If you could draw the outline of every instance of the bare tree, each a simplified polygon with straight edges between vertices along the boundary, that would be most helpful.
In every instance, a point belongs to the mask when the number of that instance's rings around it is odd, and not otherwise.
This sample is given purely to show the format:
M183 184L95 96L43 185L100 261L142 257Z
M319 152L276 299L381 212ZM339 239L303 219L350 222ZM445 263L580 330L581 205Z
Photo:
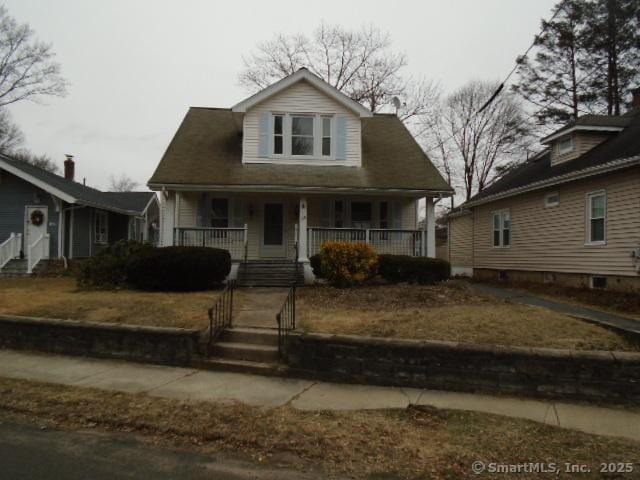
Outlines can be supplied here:
M459 181L463 187L465 201L469 200L474 194L481 191L510 167L526 158L528 149L532 142L528 120L521 105L513 94L504 92L485 108L480 110L487 100L497 88L497 84L493 82L471 81L444 99L434 117L425 122L424 135L423 140L430 155L452 184Z
M0 108L0 153L7 154L9 155L24 143L24 135L18 126L13 122L10 114L6 109Z
M31 152L25 149L21 149L11 153L11 157L17 160L23 161L42 169L48 171L52 173L58 173L59 169L58 165L48 156L46 154L38 155Z
M138 182L129 177L122 173L117 179L114 175L111 175L109 180L110 182L109 187L109 191L118 192L127 192L132 191L138 186Z
M36 100L41 96L46 95L65 96L67 83L60 74L60 65L53 60L54 56L51 45L35 40L33 30L26 24L19 25L8 13L4 7L0 5L0 107L27 99Z
M364 27L358 30L350 30L341 26L322 23L310 37L303 34L287 35L280 34L269 40L258 44L256 51L243 57L245 70L239 76L240 84L250 91L257 91L305 67L336 88L374 112L394 109L393 98L398 97L402 103L397 114L405 121L428 112L438 86L424 79L406 78L402 72L407 63L406 56L391 49L391 41L388 34L373 26Z

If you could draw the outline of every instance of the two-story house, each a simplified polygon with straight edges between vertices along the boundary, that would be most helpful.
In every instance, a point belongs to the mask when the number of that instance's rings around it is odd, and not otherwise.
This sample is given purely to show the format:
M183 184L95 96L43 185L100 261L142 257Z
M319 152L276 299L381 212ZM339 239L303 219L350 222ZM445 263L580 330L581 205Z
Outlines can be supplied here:
M602 288L640 290L640 88L634 92L633 108L623 116L586 115L541 140L548 149L526 162L472 198L449 216L449 256L453 273L471 275L477 278L494 278L561 283L569 285Z
M235 264L277 263L302 264L306 281L313 280L308 258L318 252L323 242L329 240L371 243L378 252L435 257L434 198L452 195L452 190L396 115L373 113L305 69L301 69L230 108L190 108L149 182L149 188L161 192L161 245L197 245L229 249ZM418 229L418 202L426 198L426 220L424 229Z

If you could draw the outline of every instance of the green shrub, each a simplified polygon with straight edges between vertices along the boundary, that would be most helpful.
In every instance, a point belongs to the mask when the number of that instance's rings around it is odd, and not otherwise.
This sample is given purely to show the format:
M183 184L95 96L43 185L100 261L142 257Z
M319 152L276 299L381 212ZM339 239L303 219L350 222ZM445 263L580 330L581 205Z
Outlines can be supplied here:
M151 249L135 256L129 263L127 269L127 280L130 285L141 290L180 291L189 291L204 290L221 284L230 272L231 264L231 258L228 250L200 247L166 247Z
M450 266L449 262L439 259L423 257L414 257L402 255L386 255L379 255L379 265L378 272L382 278L391 283L407 282L411 283L430 284L445 280L450 277Z
M324 278L324 274L322 270L321 258L320 254L315 254L317 255L314 255L309 258L310 262L310 265L314 274L316 278Z
M104 248L94 256L85 260L78 266L77 275L78 284L82 287L91 287L106 288L125 287L127 280L127 265L132 258L142 252L152 249L150 245L130 240L121 240L113 244Z
M343 242L324 242L320 250L321 266L321 271L333 286L344 287L363 283L371 278L376 274L378 263L378 257L374 250L370 245L366 244Z

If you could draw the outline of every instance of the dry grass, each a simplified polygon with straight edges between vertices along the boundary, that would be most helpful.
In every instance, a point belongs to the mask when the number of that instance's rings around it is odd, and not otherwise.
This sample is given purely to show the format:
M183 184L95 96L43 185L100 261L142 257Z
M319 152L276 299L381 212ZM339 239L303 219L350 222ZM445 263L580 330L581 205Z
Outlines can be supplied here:
M204 328L207 324L207 309L220 292L212 291L185 293L143 292L124 290L105 291L77 289L75 279L70 277L41 277L39 278L8 278L0 279L0 313L29 316L146 325L192 328Z
M245 406L181 401L129 394L6 379L0 379L0 419L22 419L45 426L76 429L97 428L137 433L152 442L186 447L208 453L220 452L251 459L272 466L286 466L298 469L318 467L325 472L324 479L346 474L354 478L472 478L470 466L473 461L512 463L532 462L579 463L592 465L594 473L581 478L597 478L597 466L601 462L636 462L640 444L629 440L599 437L520 420L485 414L414 408L392 411L330 412L300 412L287 407L264 409ZM517 478L535 478L519 474Z
M542 308L513 304L504 300L475 294L465 282L451 282L443 285L431 286L406 285L376 286L348 289L336 289L329 287L312 287L299 290L298 314L301 328L310 331L331 333L450 341L520 346L590 350L619 350L636 351L637 347L612 331Z

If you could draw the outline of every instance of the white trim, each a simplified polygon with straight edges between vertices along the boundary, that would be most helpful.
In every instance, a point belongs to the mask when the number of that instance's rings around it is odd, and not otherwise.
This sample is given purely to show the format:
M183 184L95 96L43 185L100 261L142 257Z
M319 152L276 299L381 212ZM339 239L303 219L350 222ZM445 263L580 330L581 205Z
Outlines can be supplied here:
M44 235L48 234L49 212L48 205L38 205L28 204L24 206L23 240L24 250L22 251L26 251L29 245L33 244L34 240L33 238L29 238L28 233L28 227L30 220L28 213L28 209L37 209L44 210L45 214L44 225Z
M562 155L573 152L575 148L575 144L573 136L567 136L569 137L558 140L556 145L557 147L557 153L558 155ZM568 142L568 146L567 146L563 148L562 144L566 142Z
M491 247L494 249L507 249L511 247L512 241L512 231L510 213L509 208L497 210L492 212L491 217ZM504 243L504 231L509 230L509 242L506 246ZM495 238L494 236L496 231L500 232L499 233L499 245L495 245ZM495 217L498 216L500 224L498 230L496 230L495 225ZM509 228L505 229L504 224L505 222L505 216L508 217L509 224Z
M27 173L9 164L0 157L0 166L1 168L18 177L29 182L47 192L58 197L68 203L75 203L76 199L62 191L53 187L47 183L38 179Z
M505 198L545 188L551 186L559 185L601 174L607 173L637 165L640 165L640 155L634 155L634 156L616 160L563 175L554 177L511 189L474 201L470 201L464 204L465 208L472 207L492 202L496 200Z
M299 81L305 80L318 89L333 99L361 117L369 117L373 116L372 112L320 78L306 69L303 68L290 75L265 88L257 93L238 103L230 109L234 112L238 112L243 113L255 105L280 92L288 88Z
M551 208L559 206L560 202L560 195L558 191L554 191L545 195L544 202L545 209L546 208ZM555 197L553 196L557 197L557 201L553 202L548 201L550 198Z
M607 244L607 220L608 216L607 211L607 193L605 189L602 189L586 193L585 226L586 235L585 242L585 246L599 246ZM604 196L604 204L603 231L604 236L603 240L593 241L591 239L591 222L592 218L591 207L591 199L598 196Z
M154 192L153 194L149 201L142 211L137 214L139 216L145 216L147 213L148 208L155 202L158 202L157 196Z
M580 125L576 125L568 129L557 132L546 137L541 140L540 143L545 144L549 143L561 137L576 131L593 131L614 132L618 132L623 130L627 127L607 126L596 126Z
M92 216L93 221L92 224L94 235L94 243L98 245L104 245L108 244L109 232L109 216L107 211L95 209ZM96 228L98 225L98 220L100 217L104 218L104 224L105 238L103 239L97 236Z

